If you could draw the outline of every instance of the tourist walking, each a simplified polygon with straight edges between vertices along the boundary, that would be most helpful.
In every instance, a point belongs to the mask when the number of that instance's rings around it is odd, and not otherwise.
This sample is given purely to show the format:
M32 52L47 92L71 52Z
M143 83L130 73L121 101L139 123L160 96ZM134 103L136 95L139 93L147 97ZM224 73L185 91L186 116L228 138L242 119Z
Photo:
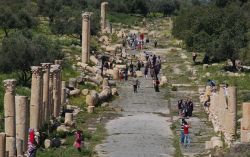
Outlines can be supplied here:
M193 52L192 54L192 58L195 65L196 63L197 53L195 52Z
M156 39L154 41L154 47L156 48L158 43Z
M139 85L139 81L136 77L135 75L132 81L133 89L134 93L137 93L139 91L137 90Z
M157 77L154 81L154 86L155 92L161 92L159 90L159 86L160 82Z
M148 77L148 67L147 65L144 69L144 75L147 80Z
M82 131L78 130L75 132L75 136L74 147L80 152L81 152L82 142L84 139L83 138Z
M226 102L226 109L228 109L228 84L225 84L224 88L223 86L225 100Z

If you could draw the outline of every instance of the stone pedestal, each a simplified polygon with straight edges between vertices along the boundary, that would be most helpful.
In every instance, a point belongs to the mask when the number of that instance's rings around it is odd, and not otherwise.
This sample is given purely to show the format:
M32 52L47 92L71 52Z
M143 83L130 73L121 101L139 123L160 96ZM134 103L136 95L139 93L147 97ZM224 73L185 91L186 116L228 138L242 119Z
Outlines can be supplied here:
M32 128L38 130L40 125L40 119L42 118L40 114L41 114L40 110L41 110L42 103L41 99L42 79L42 67L38 66L32 66L31 69L32 75L31 92L30 109L30 128Z
M107 19L106 15L107 17L107 10L108 2L102 2L101 5L101 23L100 21L101 25L101 29L102 33L105 33L106 32L107 24L106 17Z
M6 140L6 151L8 151L8 155L9 153L8 157L16 157L16 139L13 137L7 137Z
M118 68L114 68L113 71L113 79L115 80L119 80L119 72Z
M82 63L88 63L89 61L90 45L90 14L89 12L86 12L82 13Z
M241 128L241 142L250 142L249 139L250 141L250 135L249 137L250 133L250 102L246 102L248 103L243 103L242 108L242 113Z
M4 133L0 133L0 157L5 157L6 151L6 134Z
M93 97L91 95L87 95L86 98L86 102L87 106L95 106L94 103Z
M4 99L4 109L5 127L5 132L7 136L11 137L15 137L16 135L16 130L15 113L16 115L15 108L15 94L16 80L12 79L8 79L10 80L5 80L3 81L5 90Z
M44 113L43 111L44 115L43 113L44 122L48 122L49 120L49 97L50 99L49 94L49 81L50 69L50 65L52 64L48 63L43 63L41 64L44 72L43 75L43 107Z
M73 121L73 113L66 113L65 116L65 124L68 123L72 123Z
M17 96L15 97L16 109L16 138L22 140L23 142L23 146L22 144L23 151L27 149L28 138L29 122L29 108L28 97L24 96Z
M94 111L95 106L88 106L87 111L89 113L93 113Z

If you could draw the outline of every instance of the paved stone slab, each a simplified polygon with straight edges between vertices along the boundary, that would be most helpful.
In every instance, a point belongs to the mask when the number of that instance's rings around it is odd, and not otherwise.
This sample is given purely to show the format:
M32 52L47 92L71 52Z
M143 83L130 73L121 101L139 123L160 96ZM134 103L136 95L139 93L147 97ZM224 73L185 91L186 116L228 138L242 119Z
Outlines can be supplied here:
M107 123L106 128L108 132L108 136L104 143L97 146L96 149L99 157L169 157L173 156L175 150L172 144L172 140L173 136L172 132L170 128L171 124L170 122L170 118L165 116L160 116L164 114L169 114L168 103L164 98L164 89L159 93L155 92L152 86L152 80L148 79L140 78L141 86L137 93L133 93L133 89L129 82L123 83L119 88L120 97L112 103L115 106L119 106L123 108L123 117L118 118L111 121Z

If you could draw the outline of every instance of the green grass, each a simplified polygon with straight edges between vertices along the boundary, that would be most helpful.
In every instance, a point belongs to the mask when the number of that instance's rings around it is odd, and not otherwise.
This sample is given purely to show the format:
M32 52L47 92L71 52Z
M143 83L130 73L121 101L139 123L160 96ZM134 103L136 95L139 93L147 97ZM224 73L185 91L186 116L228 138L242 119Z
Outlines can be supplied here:
M176 121L172 123L171 129L174 135L173 141L173 145L175 149L175 152L174 157L183 157L183 155L181 151L180 144L180 137L177 133L178 131L177 126L178 126L180 125L178 121Z
M77 124L77 129L83 130L84 142L85 143L82 152L78 152L73 146L74 141L74 137L72 134L66 137L66 143L63 147L44 150L39 149L37 156L42 157L91 157L96 153L94 149L94 148L97 144L101 143L101 141L105 139L106 134L107 134L105 129L104 124L94 124L96 123L96 119L100 116L100 114L104 113L105 109L97 108L95 111L95 113L91 114L85 112L81 112L77 115L76 126ZM96 128L96 130L94 133L90 133L87 129L89 125L93 126L93 124Z
M79 76L80 74L80 73L76 71L76 70L72 68L72 66L70 62L66 62L63 66L62 77L63 80L67 80L68 82L69 78L75 78Z
M141 20L142 22L142 19L143 18L132 15L121 13L110 13L108 16L109 21L112 23L119 23L127 25L138 25ZM127 20L124 20L125 19Z

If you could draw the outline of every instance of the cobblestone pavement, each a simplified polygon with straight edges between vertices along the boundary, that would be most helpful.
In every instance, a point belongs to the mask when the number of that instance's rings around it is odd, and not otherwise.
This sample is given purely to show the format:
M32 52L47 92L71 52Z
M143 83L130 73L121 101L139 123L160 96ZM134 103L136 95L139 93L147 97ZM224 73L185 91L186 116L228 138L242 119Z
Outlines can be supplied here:
M104 143L97 146L96 149L99 157L169 157L173 156L175 149L172 145L173 141L172 142L173 135L171 129L170 130L171 124L169 115L168 101L164 99L165 94L164 89L159 93L154 92L152 81L151 79L140 78L141 85L138 93L133 93L132 87L129 82L124 83L120 83L119 88L120 97L112 103L115 106L119 106L123 108L122 117L112 120L106 124L106 128L108 133L108 136L104 142Z

